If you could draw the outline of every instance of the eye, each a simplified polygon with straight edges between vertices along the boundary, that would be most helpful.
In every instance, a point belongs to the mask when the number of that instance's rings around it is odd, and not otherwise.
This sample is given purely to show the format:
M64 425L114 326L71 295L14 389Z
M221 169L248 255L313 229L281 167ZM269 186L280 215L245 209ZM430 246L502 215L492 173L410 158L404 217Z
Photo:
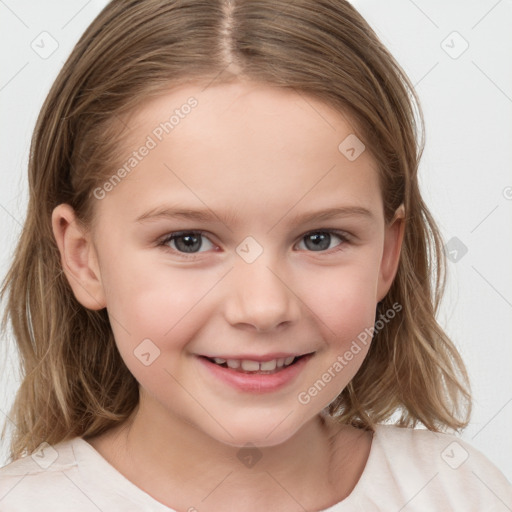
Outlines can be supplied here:
M202 231L183 231L170 233L157 244L166 250L184 257L193 257L198 254L215 248L215 246ZM350 237L346 234L331 230L320 230L310 232L304 235L298 245L299 249L303 250L305 245L305 250L312 252L325 252L334 247L334 252L341 250L350 242Z
M318 252L327 250L337 246L343 246L345 242L350 242L347 236L341 233L328 230L323 230L321 231L316 231L308 233L302 237L301 243L303 242L307 250ZM336 239L337 239L341 242L332 246L331 243ZM344 247L340 247L336 250L340 250Z
M158 245L163 246L177 252L182 253L194 254L202 251L199 249L209 250L213 248L214 246L210 240L201 232L193 231L188 232L178 232L172 233L165 237ZM207 242L205 247L204 241Z

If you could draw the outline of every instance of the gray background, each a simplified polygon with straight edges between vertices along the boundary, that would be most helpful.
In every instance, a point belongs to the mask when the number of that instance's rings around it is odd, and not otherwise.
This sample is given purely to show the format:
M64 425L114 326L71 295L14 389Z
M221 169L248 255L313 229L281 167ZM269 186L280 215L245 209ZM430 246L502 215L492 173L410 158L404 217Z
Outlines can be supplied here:
M426 129L426 147L420 171L424 196L448 243L449 263L449 283L439 320L460 350L470 372L474 393L474 410L472 421L462 437L488 456L512 482L512 344L512 171L512 0L415 0L353 0L356 6L402 65L416 87L425 113ZM24 218L27 200L26 172L30 137L41 105L62 64L83 31L107 2L103 0L0 0L0 147L2 162L0 169L0 278L5 275ZM0 421L5 420L12 426L6 416L19 382L16 366L16 353L12 339L2 339L1 344L9 352L0 372ZM0 447L0 465L6 463L6 443Z

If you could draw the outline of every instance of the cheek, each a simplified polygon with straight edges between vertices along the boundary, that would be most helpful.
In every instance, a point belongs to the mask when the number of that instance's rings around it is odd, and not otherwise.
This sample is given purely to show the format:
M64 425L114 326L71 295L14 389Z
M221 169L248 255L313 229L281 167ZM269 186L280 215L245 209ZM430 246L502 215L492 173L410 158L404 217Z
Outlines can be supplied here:
M126 365L139 383L147 389L165 389L170 393L179 392L179 387L169 374L179 376L177 371L183 362L183 348L197 333L202 326L207 315L201 300L217 280L214 276L210 276L168 268L158 267L126 261L121 261L108 272L107 287L107 309L118 349Z
M376 278L378 272L372 270L373 266L367 262L359 261L359 263L336 269L331 268L319 269L315 272L315 286L303 289L303 296L308 298L305 302L312 313L313 321L318 328L323 341L322 354L305 379L306 384L296 396L299 404L320 410L332 402L354 377L363 363L371 344L376 312Z
M141 257L137 258L120 258L105 271L104 283L108 310L113 330L120 352L130 355L143 340L149 339L163 352L179 348L192 338L201 326L207 314L204 308L205 297L219 279L215 273L173 268L158 262L150 264Z
M371 255L364 259L362 258L356 263L336 268L332 267L316 268L313 279L308 283L302 283L302 291L300 295L309 308L320 321L319 325L323 327L326 338L338 343L343 343L355 337L366 328L373 326L375 320L378 267Z

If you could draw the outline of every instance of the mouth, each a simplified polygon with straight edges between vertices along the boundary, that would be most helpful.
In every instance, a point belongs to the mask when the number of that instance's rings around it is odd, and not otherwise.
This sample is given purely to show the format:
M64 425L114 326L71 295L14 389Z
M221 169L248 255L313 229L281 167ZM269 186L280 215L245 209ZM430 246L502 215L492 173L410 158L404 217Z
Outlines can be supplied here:
M296 356L292 355L285 357L276 358L264 361L260 361L251 359L232 359L218 357L198 356L222 368L229 369L235 372L245 374L260 374L262 375L278 373L289 367L293 366L303 359L313 354L313 352Z
M211 376L217 382L221 382L238 392L254 394L264 394L289 389L304 370L315 352L299 355L281 353L269 354L264 356L250 355L238 358L225 354L225 357L213 357L202 355L197 357L202 366L206 371L205 376Z

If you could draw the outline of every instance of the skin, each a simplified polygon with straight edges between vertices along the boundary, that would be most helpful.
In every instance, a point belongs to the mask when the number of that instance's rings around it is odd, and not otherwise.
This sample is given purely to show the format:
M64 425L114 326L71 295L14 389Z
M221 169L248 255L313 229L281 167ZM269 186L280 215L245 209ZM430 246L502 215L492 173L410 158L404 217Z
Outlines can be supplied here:
M403 234L403 209L386 225L375 163L368 150L351 162L338 149L338 144L355 131L348 118L319 101L263 84L242 81L205 88L188 84L146 104L128 120L131 138L126 145L127 157L144 142L158 124L193 95L199 103L118 185L96 202L95 221L89 229L80 229L69 204L56 206L51 220L61 255L64 270L77 299L90 310L107 307L119 352L140 385L140 405L125 424L88 440L97 451L132 482L159 501L179 511L196 510L317 510L331 506L349 495L362 474L370 450L372 433L341 425L320 413L354 377L368 351L368 343L306 404L298 402L298 394L309 389L365 329L374 325L376 304L387 294L397 269ZM257 394L239 391L214 378L199 362L197 355L284 353L316 353L291 383L276 392ZM194 210L208 208L214 215L213 221L160 218L139 222L135 220L144 212L163 205L176 205ZM188 260L173 242L157 246L167 234L182 230L204 230L203 246ZM345 206L365 207L371 215L348 215L325 220L295 221L297 215ZM333 234L327 249L313 250L305 234L330 229L350 235L345 241ZM235 250L247 236L252 236L263 252L250 264ZM133 352L145 338L160 350L159 356L147 367ZM237 456L247 442L262 456L254 466L246 467Z

